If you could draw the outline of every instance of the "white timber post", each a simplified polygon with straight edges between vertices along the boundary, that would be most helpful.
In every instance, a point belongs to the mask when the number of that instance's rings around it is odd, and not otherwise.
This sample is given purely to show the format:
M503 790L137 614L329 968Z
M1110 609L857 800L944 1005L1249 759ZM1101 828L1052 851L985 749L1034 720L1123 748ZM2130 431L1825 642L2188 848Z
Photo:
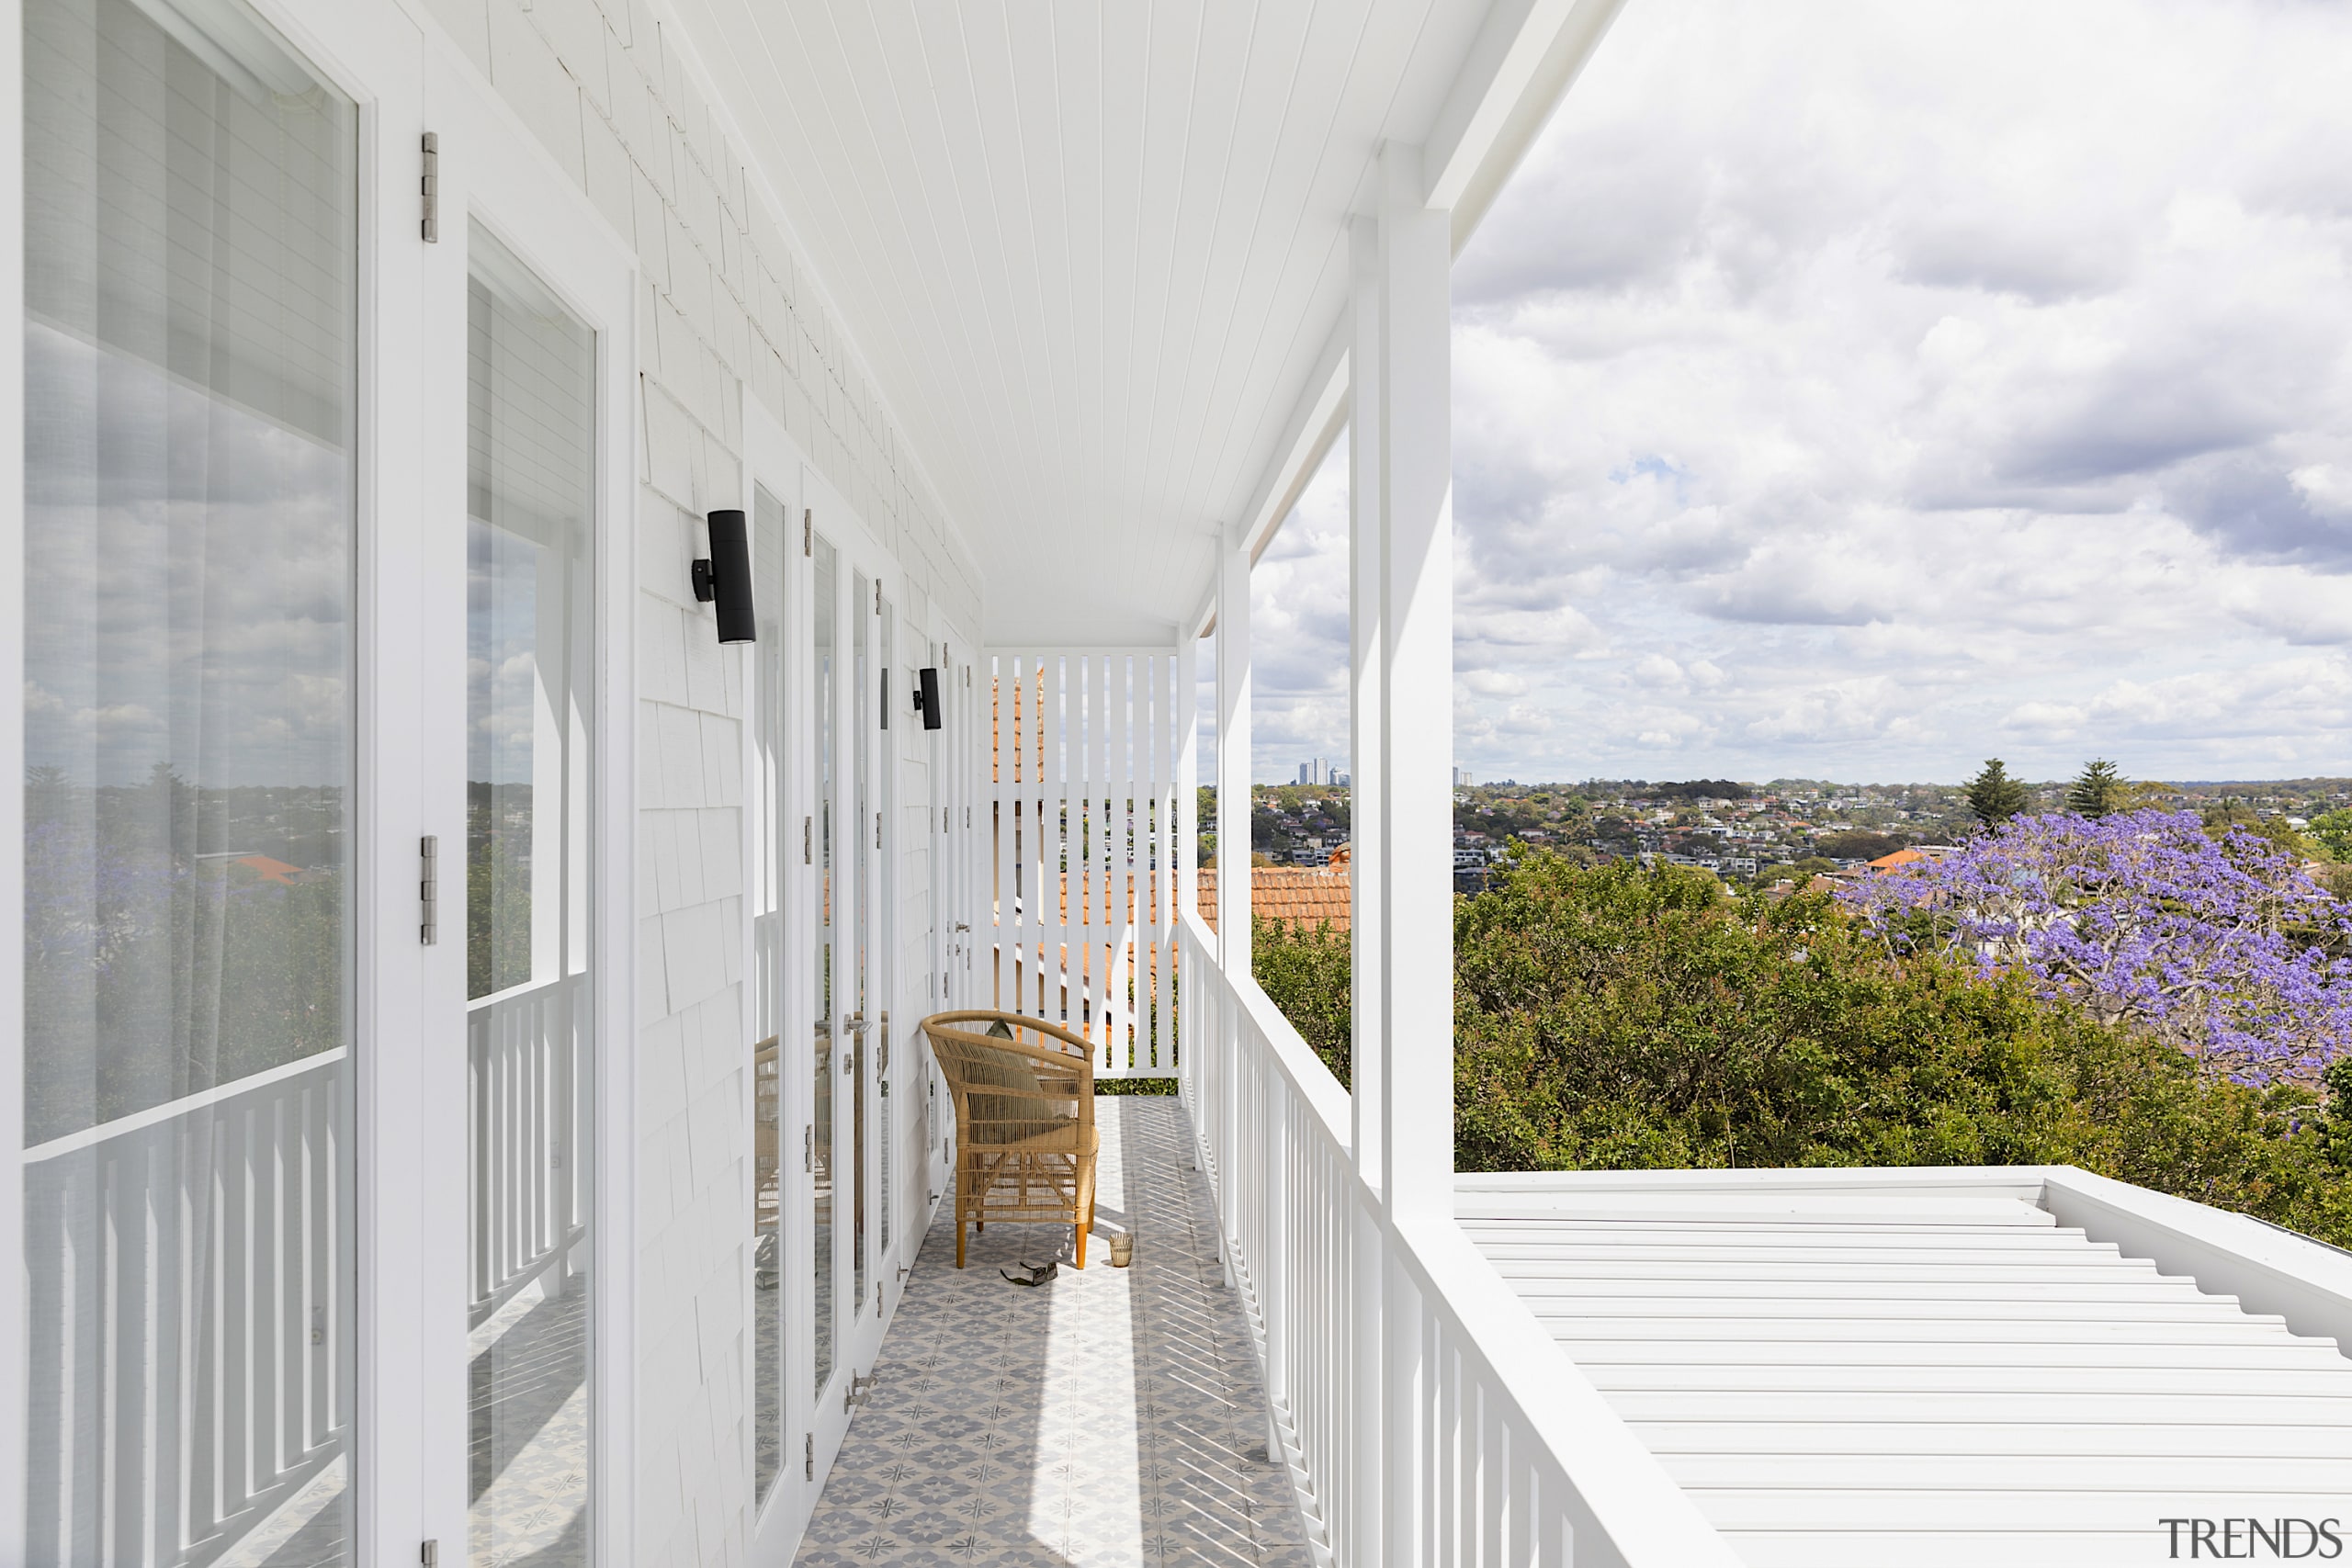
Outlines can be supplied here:
M1198 635L1182 633L1175 648L1175 678L1172 697L1175 717L1175 797L1171 820L1173 852L1164 858L1173 880L1171 905L1176 931L1182 932L1185 913L1197 913L1197 828L1199 748ZM1194 991L1188 997L1181 964L1162 995L1172 1001L1177 1072L1190 1114L1198 1115L1193 1059L1204 1035L1198 1023L1207 987L1204 976L1192 976ZM1181 953L1183 943L1179 940L1172 950Z
M1216 761L1217 792L1218 945L1220 967L1236 984L1251 972L1250 912L1250 555L1248 540L1239 525L1228 525L1221 541L1216 645L1218 709ZM1221 1194L1220 1248L1227 1287L1232 1287L1231 1240L1240 1206L1230 1186L1239 1174L1238 1037L1244 1021L1237 1007L1221 1019L1217 1064L1217 1186Z
M1218 938L1221 964L1230 976L1249 974L1250 960L1250 558L1248 544L1238 528L1228 527L1222 542L1217 598L1216 650L1218 716L1216 768L1217 797Z
M1357 217L1351 224L1349 507L1351 636L1351 1148L1362 1188L1375 1196L1382 1190L1381 1091L1383 1087L1381 839L1383 692L1379 534L1380 228L1375 218ZM1351 1562L1378 1563L1383 1494L1381 1306L1385 1252L1380 1212L1369 1205L1351 1214L1350 1352L1352 1460L1345 1559Z
M1453 1201L1453 895L1450 855L1452 696L1450 273L1452 257L1451 213L1430 206L1418 148L1390 143L1380 152L1376 367L1369 377L1377 396L1375 475L1380 718L1376 795L1380 1192L1388 1225L1450 1217ZM1430 1516L1423 1441L1427 1386L1418 1294L1390 1260L1382 1306L1385 1372L1382 1427L1386 1465L1384 1562L1422 1562Z

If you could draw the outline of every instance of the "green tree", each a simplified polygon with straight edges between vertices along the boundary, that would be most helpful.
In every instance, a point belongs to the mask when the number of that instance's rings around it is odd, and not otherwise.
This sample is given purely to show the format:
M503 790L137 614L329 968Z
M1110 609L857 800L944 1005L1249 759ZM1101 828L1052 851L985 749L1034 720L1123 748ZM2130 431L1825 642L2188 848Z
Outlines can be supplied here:
M2024 976L1986 977L1962 959L1889 953L1823 896L1725 902L1709 878L1617 864L1586 871L1536 851L1504 865L1487 892L1456 902L1456 1163L1464 1170L2064 1162L2268 1219L2335 1242L2352 1236L2352 1183L2337 1148L2352 1155L2352 1123L2309 1089L2200 1081L2188 1056L2140 1030L2103 1026L2072 1005L2039 997Z
M1901 835L1878 832L1866 829L1850 829L1824 836L1815 841L1815 847L1820 856L1833 860L1874 860L1905 848L1906 840Z
M2352 809L2340 808L2321 815L2309 822L2305 832L2329 862L2352 863Z
M2200 816L2206 836L2219 840L2233 830L2245 831L2277 845L2283 852L2310 858L2319 847L2290 825L2282 815L2264 816L2242 802L2227 800L2205 808Z
M1985 829L1996 829L2007 820L2024 812L2030 800L2025 784L2008 775L2002 759L1987 759L1979 773L1966 784L1965 794L1970 810Z
M2094 760L2086 764L2083 772L2068 786L2065 800L2067 809L2087 818L2101 818L2124 807L2127 783L2115 763L2106 760Z
M1252 968L1255 978L1279 1010L1345 1087L1351 1083L1351 1002L1350 934L1323 921L1311 929L1300 923L1252 918Z

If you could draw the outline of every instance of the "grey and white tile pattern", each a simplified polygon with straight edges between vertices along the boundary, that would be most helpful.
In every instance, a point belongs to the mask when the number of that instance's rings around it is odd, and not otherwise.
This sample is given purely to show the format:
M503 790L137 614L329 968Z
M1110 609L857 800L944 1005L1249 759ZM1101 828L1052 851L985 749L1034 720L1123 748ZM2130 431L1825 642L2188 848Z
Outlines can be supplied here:
M1205 1179L1193 1167L1184 1113L1174 1100L1123 1097L1097 1100L1102 1134L1097 1224L1086 1270L1072 1269L1067 1227L1000 1224L969 1238L968 1268L955 1269L953 1207L943 1202L877 1364L878 1385L853 1425L806 1535L797 1562L813 1568L876 1563L978 1563L1133 1568L1175 1563L1306 1568L1310 1561L1286 1472L1265 1461L1266 1413L1254 1354L1237 1292L1222 1286ZM1007 1283L1001 1269L1049 1257L1064 1263L1056 1280L1034 1290ZM1124 1229L1137 1236L1132 1268L1112 1269L1107 1238Z

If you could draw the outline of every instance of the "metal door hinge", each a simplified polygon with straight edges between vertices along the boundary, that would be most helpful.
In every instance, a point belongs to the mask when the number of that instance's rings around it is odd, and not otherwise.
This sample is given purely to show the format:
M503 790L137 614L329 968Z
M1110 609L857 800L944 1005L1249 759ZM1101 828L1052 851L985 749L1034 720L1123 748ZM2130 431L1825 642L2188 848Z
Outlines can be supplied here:
M427 131L422 137L422 238L424 243L433 243L438 241L437 134Z
M804 816L804 865L812 863L812 840L813 832L811 817Z
M804 1480L814 1481L813 1433L805 1433L804 1438Z
M804 557L813 556L813 509L804 509Z
M942 832L948 832L951 829L951 807L943 807L942 813Z
M421 908L420 940L423 945L437 944L437 836L426 835L420 839L420 887Z
M876 813L876 846L877 851L883 848L882 837L883 833L883 818L882 814Z
M877 1375L860 1376L853 1371L852 1382L844 1392L844 1412L868 1402L873 1387L878 1380ZM880 1301L880 1281L876 1280L877 1310Z
M427 1540L422 1543L420 1554L421 1568L438 1568L439 1559L437 1540Z
M883 601L882 583L877 578L874 584L874 614L879 616L883 612Z
M813 1173L813 1125L804 1126L804 1168L806 1172Z

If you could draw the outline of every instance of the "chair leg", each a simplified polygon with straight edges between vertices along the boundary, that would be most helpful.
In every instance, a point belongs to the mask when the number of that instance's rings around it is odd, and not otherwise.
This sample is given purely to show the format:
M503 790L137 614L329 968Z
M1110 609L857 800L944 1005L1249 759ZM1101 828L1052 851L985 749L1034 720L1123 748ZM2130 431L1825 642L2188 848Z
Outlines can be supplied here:
M959 1206L956 1222L957 1226L956 1247L956 1267L959 1270L966 1267L966 1247L965 1220Z
M1085 1267L1087 1246L1091 1224L1081 1224L1075 1227L1075 1267L1082 1271Z

